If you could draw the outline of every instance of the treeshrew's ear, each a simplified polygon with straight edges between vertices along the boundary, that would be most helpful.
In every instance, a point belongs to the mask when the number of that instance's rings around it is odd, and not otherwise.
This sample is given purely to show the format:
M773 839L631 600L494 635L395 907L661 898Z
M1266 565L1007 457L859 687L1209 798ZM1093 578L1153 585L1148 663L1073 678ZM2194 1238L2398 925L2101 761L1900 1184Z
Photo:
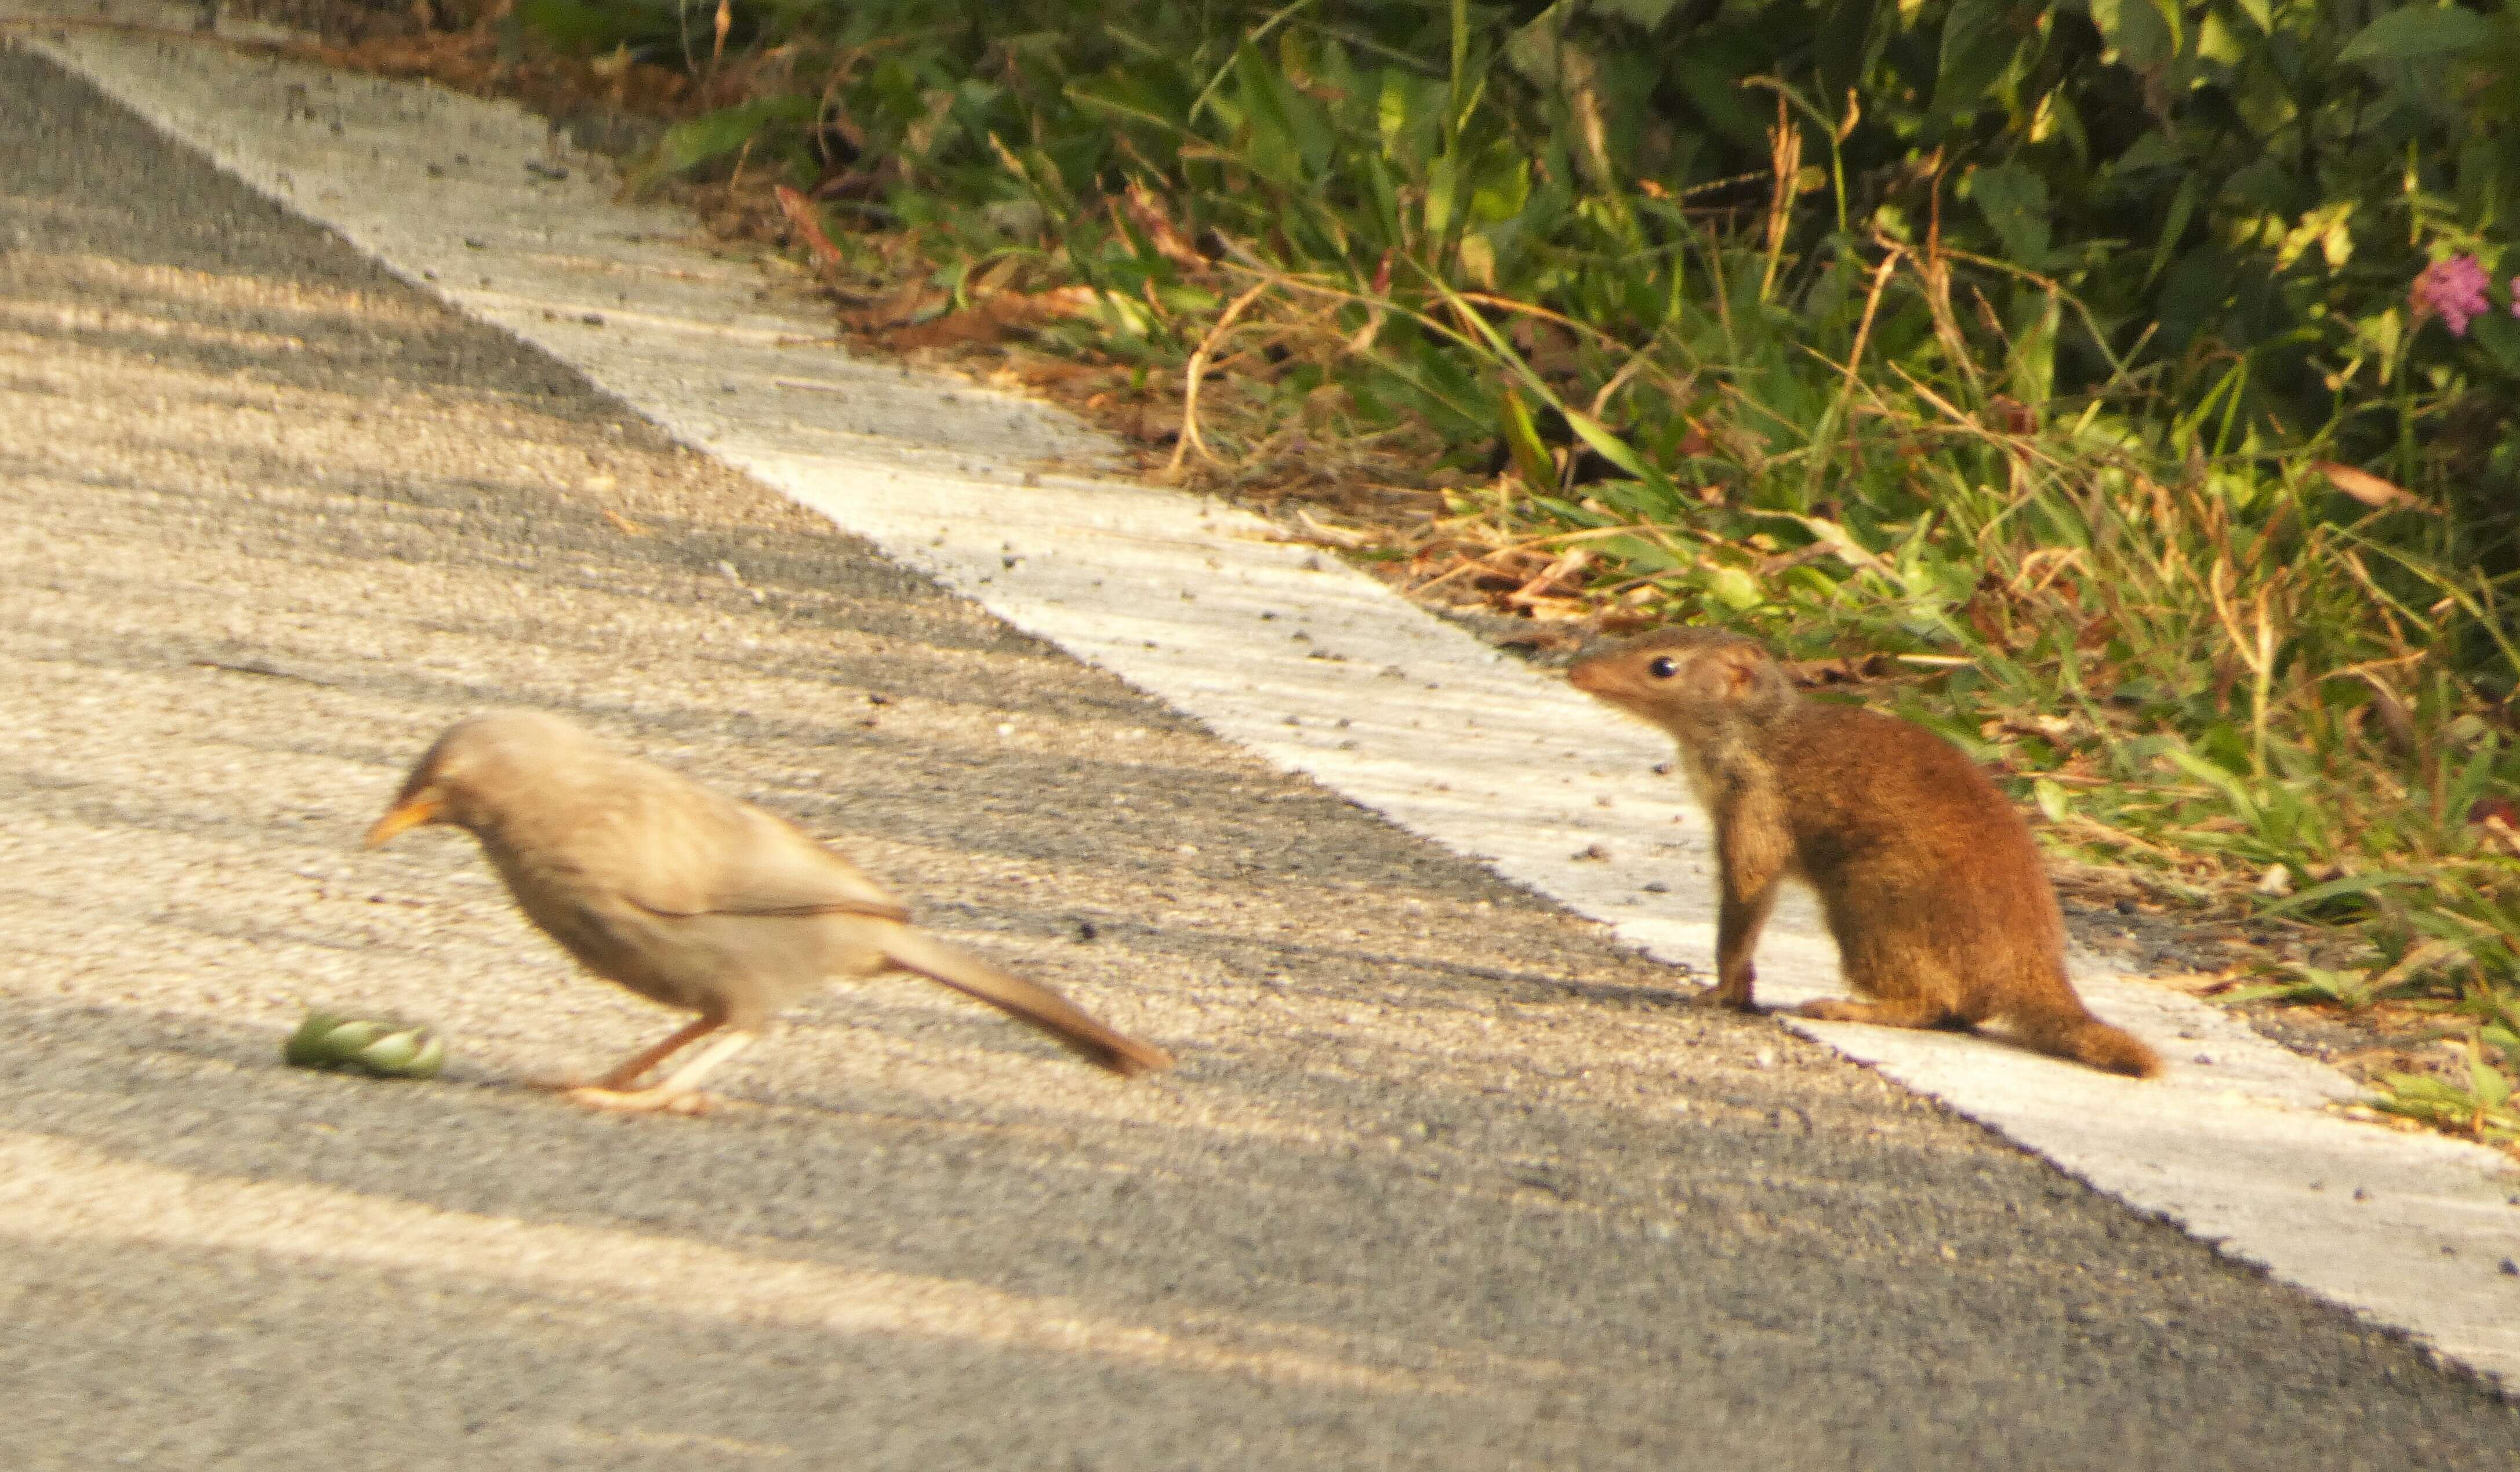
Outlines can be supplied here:
M1716 675L1721 692L1728 697L1738 697L1750 690L1757 677L1759 668L1766 658L1762 652L1753 647L1738 647L1721 649L1715 653Z

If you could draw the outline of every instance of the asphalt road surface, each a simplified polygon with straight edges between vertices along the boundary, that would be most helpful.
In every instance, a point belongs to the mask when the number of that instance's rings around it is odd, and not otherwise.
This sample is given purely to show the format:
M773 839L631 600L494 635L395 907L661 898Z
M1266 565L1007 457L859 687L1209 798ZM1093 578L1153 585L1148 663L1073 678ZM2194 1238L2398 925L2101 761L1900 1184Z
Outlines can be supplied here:
M2520 1408L2476 1379L2238 1265L1771 1025L1688 1008L1670 972L1608 946L1598 930L1224 744L1107 676L1023 638L641 424L552 362L440 308L22 55L0 55L0 994L12 1043L0 1071L0 1465L79 1466L1626 1466L2506 1468ZM446 722L503 705L554 709L829 835L949 933L1178 1052L1175 1074L1114 1082L1004 1020L912 980L826 993L723 1076L729 1108L701 1121L591 1117L523 1085L652 1041L672 1019L572 970L514 914L467 840L438 832L357 850L408 762ZM424 1016L446 1029L458 1061L436 1084L380 1084L283 1069L277 1044L310 1002Z

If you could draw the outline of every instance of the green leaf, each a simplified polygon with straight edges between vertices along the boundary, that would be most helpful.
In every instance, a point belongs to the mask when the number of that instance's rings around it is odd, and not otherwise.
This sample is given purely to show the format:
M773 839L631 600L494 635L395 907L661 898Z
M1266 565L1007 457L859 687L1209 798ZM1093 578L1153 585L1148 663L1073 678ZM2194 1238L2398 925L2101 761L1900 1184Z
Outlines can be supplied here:
M2027 329L2014 335L2007 373L2014 394L2028 407L2039 409L2048 402L2055 383L2055 347L2062 315L2061 304L2054 292L2044 293L2039 310Z
M1430 115L1423 110L1413 108L1413 78L1396 68L1386 68L1382 74L1376 100L1376 127L1383 155L1388 159L1394 156L1404 137L1410 132L1413 116Z
M2493 357L2497 366L2504 373L2520 377L2520 329L2503 313L2490 312L2472 322L2470 339Z
M2146 287L2157 279L2183 238L2205 192L2205 175L2191 172L2182 183L2165 214L2163 226L2144 279Z
M2164 754L2184 773L2214 788L2223 795L2235 814L2254 829L2262 819L2261 805L2233 774L2222 767L2180 747L2172 747Z
M2208 10L2198 27L2194 53L2196 57L2227 68L2237 67L2245 60L2257 38L2244 33L2242 28L2231 23L2222 15ZM2212 68L2199 67L2200 71L2211 72Z
M2038 269L2048 262L2050 251L2050 207L2046 182L2039 174L2016 162L1973 169L1964 179L1964 194L1976 205L2002 240L2006 257L2027 268Z
M1661 546L1638 536L1621 535L1600 540L1594 545L1603 555L1614 558L1638 572L1647 574L1677 571L1690 564L1688 559Z
M1243 160L1256 172L1273 181L1291 186L1302 179L1302 156L1295 127L1285 106L1287 90L1282 77L1254 47L1244 45L1237 58L1236 78L1244 115L1244 127L1238 141Z
M1760 147L1773 111L1765 112L1746 103L1739 82L1742 72L1725 65L1720 58L1685 53L1672 61L1670 70L1689 104L1694 107L1711 130L1742 147Z
M1958 116L1972 112L2006 68L2021 41L2011 22L2015 7L2006 0L1956 0L1942 30L1939 62L1933 94L1932 112L1943 116Z
M2481 1049L2472 1048L2469 1060L2473 1092L2487 1109L2497 1108L2512 1094L2513 1081L2486 1059Z
M595 4L582 0L522 0L516 8L517 19L525 28L543 36L563 51L585 56L611 49L618 45L664 41L673 35L676 22L671 12L637 4Z
M668 130L656 145L656 163L666 171L679 173L739 151L746 143L776 126L799 124L814 117L819 106L815 97L788 95L761 99L714 112L679 124Z
M1422 208L1422 227L1428 242L1439 242L1446 239L1455 219L1455 203L1460 172L1456 156L1449 152L1433 160L1427 171L1425 199Z
M2434 875L2406 871L2382 871L2345 876L2302 890L2264 912L2272 915L2304 909L2334 898L2369 896L2394 888L2430 885L2438 881Z
M1585 8L1588 14L1610 16L1648 29L1658 25L1677 6L1680 0L1591 0Z
M1612 464L1636 478L1649 482L1668 481L1640 459L1625 442L1588 415L1567 407L1562 412L1570 426L1592 448Z
M1493 167L1483 171L1474 187L1469 203L1469 216L1483 222L1494 223L1512 219L1522 213L1529 200L1531 179L1530 160L1526 157L1506 157L1500 152L1489 160Z
M1216 292L1202 288L1176 284L1156 288L1156 295L1168 311L1192 314L1212 312L1220 305L1220 298Z
M1502 429L1508 453L1526 486L1538 491L1552 488L1557 484L1557 471L1533 419L1518 393L1508 387L1503 397L1504 419Z
M1764 601L1757 579L1745 569L1730 566L1719 566L1709 569L1705 577L1705 585L1709 594L1732 610L1742 611L1756 606Z
M2177 40L2168 21L2154 0L2090 0L2091 18L2107 45L2102 60L2120 62L2137 71L2147 71L2164 64L2177 53Z
M2338 56L2341 63L2378 70L2378 64L2414 62L2468 53L2494 39L2494 24L2475 13L2464 9L2412 6L2384 12L2344 45Z

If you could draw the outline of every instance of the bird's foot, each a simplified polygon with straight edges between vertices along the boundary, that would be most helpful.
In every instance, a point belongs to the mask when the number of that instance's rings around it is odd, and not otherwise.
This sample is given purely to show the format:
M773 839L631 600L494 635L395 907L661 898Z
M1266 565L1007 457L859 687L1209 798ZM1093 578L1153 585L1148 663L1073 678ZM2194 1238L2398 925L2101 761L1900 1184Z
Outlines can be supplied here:
M715 1102L711 1095L695 1090L678 1090L662 1086L644 1090L626 1091L591 1085L566 1088L562 1094L572 1101L588 1107L610 1112L635 1113L665 1113L698 1117L708 1112Z
M592 1076L582 1073L571 1071L559 1073L530 1075L522 1081L524 1087L539 1092L571 1094L581 1091L590 1091L620 1093L632 1092L639 1076L624 1077L620 1072Z

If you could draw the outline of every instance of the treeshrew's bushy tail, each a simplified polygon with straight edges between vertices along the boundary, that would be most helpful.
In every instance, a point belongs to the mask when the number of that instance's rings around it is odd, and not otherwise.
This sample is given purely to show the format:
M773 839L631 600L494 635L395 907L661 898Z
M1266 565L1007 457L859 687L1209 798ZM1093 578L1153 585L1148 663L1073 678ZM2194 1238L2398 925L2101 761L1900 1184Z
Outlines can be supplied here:
M2039 1050L2131 1078L2151 1078L2161 1071L2161 1060L2151 1048L2125 1030L2102 1021L2078 1005L2073 1009L2034 1017L2020 1016L2011 1019L2016 1033L2025 1044Z

